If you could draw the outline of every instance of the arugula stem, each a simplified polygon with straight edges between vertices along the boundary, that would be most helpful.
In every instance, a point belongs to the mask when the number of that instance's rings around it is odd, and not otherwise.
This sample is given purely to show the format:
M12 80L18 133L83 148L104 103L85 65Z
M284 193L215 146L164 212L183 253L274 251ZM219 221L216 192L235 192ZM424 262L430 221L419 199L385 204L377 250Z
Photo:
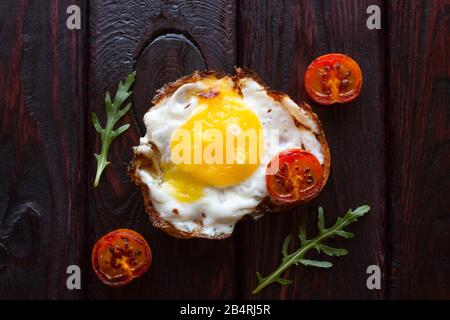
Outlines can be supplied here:
M110 146L113 140L129 128L129 124L123 125L116 129L114 129L117 122L128 112L131 107L131 103L129 103L121 109L122 104L131 96L132 92L130 89L134 81L136 72L132 72L127 78L124 84L121 80L117 87L116 93L113 102L108 91L106 92L105 101L105 105L107 118L107 122L105 128L102 127L97 116L94 112L92 115L93 124L101 139L101 150L100 154L94 154L97 161L97 169L94 182L94 187L98 186L102 173L109 163L107 159Z
M301 249L297 252L293 254L291 254L288 260L282 262L279 266L273 273L266 277L264 279L254 290L251 294L255 294L259 292L267 286L272 283L288 268L298 260L303 258L306 253L311 249L315 247L317 244L333 235L337 231L345 227L345 220L339 225L335 226L327 231L325 234L314 237L316 238L311 239L309 243L305 247Z
M101 156L101 162L100 160L97 164L97 168L96 175L94 183L94 187L97 187L99 183L99 181L103 171L106 167L108 163L106 157ZM109 144L102 142L101 154L103 155L107 155L109 151Z

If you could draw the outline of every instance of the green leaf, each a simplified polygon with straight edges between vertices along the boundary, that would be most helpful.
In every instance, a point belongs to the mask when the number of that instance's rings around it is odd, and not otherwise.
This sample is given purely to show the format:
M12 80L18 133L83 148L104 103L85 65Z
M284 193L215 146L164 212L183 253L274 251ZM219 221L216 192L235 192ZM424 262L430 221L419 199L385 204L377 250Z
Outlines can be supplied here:
M256 272L257 278L260 283L263 279L262 275L258 272Z
M127 113L130 109L132 105L130 104L132 103L128 103L125 107L119 110L118 109L118 113L117 111L119 117L121 117Z
M107 111L107 113L111 113L113 111L112 108L112 103L111 99L110 94L107 90L106 92L105 97L105 107Z
M270 284L277 283L284 285L292 283L292 281L280 277L291 266L301 264L305 266L311 266L323 268L330 268L334 265L331 262L306 259L304 257L310 250L315 249L320 253L322 252L330 256L343 256L347 254L347 250L333 247L324 244L324 240L339 236L345 238L349 238L353 237L353 233L343 230L348 225L356 221L370 210L370 206L364 205L352 211L351 209L342 217L338 217L334 225L329 228L325 228L323 208L319 208L318 213L318 220L317 225L320 233L314 238L308 240L306 236L306 216L301 222L299 229L299 238L301 242L300 248L289 254L287 250L291 239L288 235L283 242L282 247L283 258L279 266L270 274L265 277L263 277L257 272L258 284L252 293L257 294Z
M285 239L282 246L282 251L283 257L287 257L288 255L288 247L291 239L291 235L287 235Z
M317 246L316 247L316 248L319 253L322 252L323 252L329 256L343 256L347 254L348 252L347 250L340 248L335 248L325 245L321 244Z
M324 233L325 229L324 218L324 214L323 209L324 208L320 207L318 209L318 229L320 234Z
M121 134L129 128L130 126L129 124L125 124L118 128L119 129L114 130L114 135L115 137Z
M94 113L92 113L92 119L95 130L99 133L102 133L104 130L101 126L98 119L97 115Z
M307 241L307 236L306 232L307 226L307 215L304 215L301 220L299 230L299 238L302 245L306 243Z
M301 263L305 266L312 266L322 268L330 268L334 265L333 264L327 261L319 261L315 260L301 259L300 262Z
M99 154L95 154L97 161L97 169L94 181L94 187L98 186L99 181L103 171L110 162L107 159L110 146L113 140L129 128L129 124L123 125L117 129L114 128L119 120L128 112L131 107L131 103L128 103L124 108L120 109L121 105L131 96L132 92L130 90L135 78L135 72L132 72L127 78L124 84L120 81L117 88L113 102L109 92L107 91L105 95L105 106L107 118L106 126L103 128L100 124L98 117L95 113L92 114L93 124L96 131L100 134L101 142L101 150Z
M343 230L336 231L336 235L344 238L349 239L354 237L354 234L349 232L347 232Z
M292 283L294 281L290 280L281 278L277 278L276 281L278 283L282 285L288 285Z
M370 211L370 207L368 205L364 205L359 207L353 211L353 215L354 215L358 218L363 216L368 212ZM356 219L355 220L356 222Z

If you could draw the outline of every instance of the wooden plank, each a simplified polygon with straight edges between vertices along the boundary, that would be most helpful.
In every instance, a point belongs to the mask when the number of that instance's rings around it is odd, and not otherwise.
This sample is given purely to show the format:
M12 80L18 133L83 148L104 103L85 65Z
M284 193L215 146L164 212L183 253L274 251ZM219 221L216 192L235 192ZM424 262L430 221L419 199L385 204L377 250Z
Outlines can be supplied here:
M450 173L448 169L450 161L450 110L449 106L450 94L449 36L450 32L450 0L438 0L436 1L401 1L389 2L389 92L388 128L389 160L389 210L391 258L389 275L390 289L390 297L398 299L450 299L450 214L449 207Z
M240 274L238 280L240 297L246 298L301 299L376 299L384 297L384 282L381 290L368 290L366 286L366 268L370 265L379 265L384 272L385 159L384 138L384 41L381 31L366 29L366 9L369 5L376 4L383 8L383 1L268 1L246 0L240 2L239 38L240 58L242 65L254 69L272 88L285 91L296 101L306 100L310 102L303 87L303 78L306 67L317 56L331 52L341 52L352 56L360 65L365 76L361 97L349 104L324 107L311 103L313 109L320 117L331 149L332 159L332 169L330 179L319 197L310 204L280 215L269 215L255 223L251 221L241 223L237 229L238 235L237 262ZM371 213L351 228L356 234L355 239L342 241L337 239L332 241L348 249L349 254L343 258L331 259L336 265L330 270L300 267L291 269L284 276L295 281L293 285L283 287L273 284L256 297L249 295L256 284L256 270L265 275L274 270L281 260L281 244L287 234L297 234L301 216L308 214L315 224L317 206L323 206L328 225L347 210L368 203L372 208Z
M84 293L80 290L68 290L66 286L66 268L72 264L81 265L84 259L84 208L85 204L84 153L85 95L84 85L85 65L84 48L85 32L81 30L69 30L66 26L66 8L73 4L80 6L84 26L84 0L38 2L21 0L0 3L0 224L0 298L26 299L81 298Z
M100 283L91 270L88 276L89 282L88 297L95 298L231 298L234 293L234 255L232 239L222 241L194 240L182 240L173 238L158 229L152 227L144 210L140 192L130 181L126 174L126 169L132 154L131 146L138 144L138 139L144 132L142 117L150 106L150 101L156 89L166 82L174 80L197 69L207 67L229 72L235 63L235 19L236 15L234 0L207 1L162 1L149 0L123 2L111 1L91 2L90 11L91 52L90 57L90 110L98 113L101 119L105 119L103 104L105 89L111 89L133 69L137 68L133 113L129 113L123 122L131 123L131 128L112 145L109 158L112 164L106 169L99 188L91 188L95 167L93 155L89 162L89 247L104 233L120 227L132 228L145 236L154 252L154 260L150 270L140 279L123 288L109 288ZM99 140L93 128L89 128L90 151L99 149Z

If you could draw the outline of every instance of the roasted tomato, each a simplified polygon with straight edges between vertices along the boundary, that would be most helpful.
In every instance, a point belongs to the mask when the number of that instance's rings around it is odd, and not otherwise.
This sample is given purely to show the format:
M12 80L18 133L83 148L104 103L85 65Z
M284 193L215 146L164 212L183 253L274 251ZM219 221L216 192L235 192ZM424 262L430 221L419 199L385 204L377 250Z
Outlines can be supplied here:
M307 93L316 103L327 105L335 103L345 103L351 101L359 96L362 86L362 73L358 64L350 57L343 54L334 53L321 56L315 59L308 67L305 74L304 82Z
M268 192L272 198L281 202L286 203L304 202L316 196L321 189L323 180L323 171L321 165L315 156L308 152L300 149L289 149L281 152L273 158L268 165L266 172L266 184Z
M150 248L144 238L136 232L128 229L117 229L107 234L97 241L92 252L92 265L95 272L99 279L108 286L122 286L127 284L147 271L151 263L152 255Z

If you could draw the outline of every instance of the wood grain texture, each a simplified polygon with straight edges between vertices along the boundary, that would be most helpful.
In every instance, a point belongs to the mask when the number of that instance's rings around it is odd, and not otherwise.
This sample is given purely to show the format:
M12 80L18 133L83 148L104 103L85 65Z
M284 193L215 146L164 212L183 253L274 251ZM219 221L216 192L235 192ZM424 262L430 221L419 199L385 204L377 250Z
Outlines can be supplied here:
M151 100L159 89L168 83L174 81L183 76L191 73L196 70L202 70L206 69L206 64L199 49L188 39L182 34L169 33L160 36L153 40L144 50L138 59L136 67L137 74L136 83L134 90L134 109L142 135L145 135L145 126L142 120L151 105Z
M103 234L119 227L130 227L144 235L154 250L154 261L149 272L141 279L124 288L106 288L90 270L88 294L89 298L228 298L234 297L235 285L234 255L232 239L222 241L192 240L181 240L173 238L161 231L152 227L145 212L140 191L126 175L126 169L132 154L131 146L138 144L138 139L144 132L142 116L148 110L153 93L165 82L174 80L197 69L212 68L229 72L235 63L235 19L236 15L234 1L226 0L212 2L206 1L147 1L120 3L116 1L94 1L90 7L90 28L91 32L90 57L90 110L98 113L101 119L105 117L103 102L105 90L111 89L135 67L137 71L133 111L123 121L131 123L131 128L112 145L109 158L112 163L106 170L98 189L89 188L89 246ZM91 150L99 149L99 140L91 127L89 133ZM95 169L93 161L88 175L93 178Z
M389 281L391 288L389 297L399 299L450 299L450 214L449 205L450 173L449 169L450 157L450 66L449 62L450 20L450 1L437 1L401 1L389 2L389 61L388 65L389 81L388 139L389 151L389 210L390 262Z
M243 298L318 299L378 299L384 297L384 282L381 290L368 290L366 286L366 268L373 264L379 265L383 273L385 256L384 243L385 198L384 99L383 71L384 67L384 42L382 32L369 30L365 27L367 5L375 4L383 5L382 1L240 1L239 32L240 61L243 66L252 68L273 88L287 92L295 101L305 100L311 102L303 88L303 75L308 64L316 57L329 52L341 52L352 56L360 65L365 76L362 95L350 104L324 107L311 103L312 108L320 117L331 149L332 169L329 181L319 197L310 204L280 215L271 215L264 217L255 224L251 221L243 223L237 227L237 245L239 272L239 296ZM348 256L338 259L331 259L335 265L331 271L304 267L294 268L286 272L285 277L294 280L295 285L283 287L272 285L256 297L249 294L256 285L256 270L265 275L274 270L281 260L281 244L287 234L297 234L301 216L307 214L311 223L316 221L318 205L323 206L328 224L334 222L338 215L343 215L349 208L353 208L366 203L373 208L369 215L350 228L356 234L355 239L348 241L332 240L350 251Z
M0 231L0 298L30 299L79 298L83 296L82 291L69 291L66 287L66 269L68 265L75 264L82 265L84 257L84 213L85 197L84 152L85 96L84 32L66 29L66 9L69 4L79 5L84 13L84 1L52 1L42 2L21 0L17 1L1 2L0 7Z
M124 1L102 0L0 1L0 299L102 299L260 298L283 299L422 299L450 299L450 174L448 167L450 160L450 66L449 61L450 1L357 0L140 0ZM152 227L145 213L140 192L127 176L126 169L132 154L131 148L145 132L142 119L157 88L197 69L212 68L231 73L234 64L254 69L272 88L284 91L297 101L306 100L321 119L332 153L332 171L327 186L314 202L287 213L265 216L261 220L240 222L231 238L220 241L175 239ZM281 243L287 234L296 235L301 216L310 216L310 235L314 236L317 207L323 205L328 225L346 211L364 203L372 207L371 213L349 229L356 234L353 240L331 240L349 251L348 256L331 260L335 265L331 271L295 266L284 275L295 282L287 287L272 285L256 296L249 295L256 285L256 270L266 274L274 270L281 260ZM154 259L150 271L126 287L113 289L102 285L91 271L90 254L94 242L106 232L123 227L132 228L145 236L153 249ZM302 86L305 68L315 57L330 52L342 52L350 55L360 64L365 78L361 97L349 104L323 107L311 102ZM133 70L137 70L132 110L121 123L131 123L131 129L114 141L109 155L110 165L105 171L99 187L94 189L92 185L96 167L93 155L101 145L91 123L90 112L97 112L102 123L106 122L103 102L105 91L111 90ZM75 263L82 267L83 290L68 291L66 287L66 267ZM382 268L382 290L369 291L366 287L366 267L373 263ZM81 7L82 29L74 32L66 28L66 7L73 4ZM368 30L366 8L374 3L381 7L383 17L382 30Z

